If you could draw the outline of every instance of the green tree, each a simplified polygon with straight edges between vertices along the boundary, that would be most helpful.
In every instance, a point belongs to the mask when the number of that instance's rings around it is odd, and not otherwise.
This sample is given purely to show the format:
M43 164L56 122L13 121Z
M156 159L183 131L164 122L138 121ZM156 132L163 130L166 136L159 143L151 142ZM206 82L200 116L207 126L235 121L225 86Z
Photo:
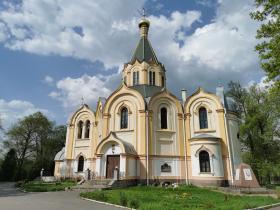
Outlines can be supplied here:
M279 154L280 147L280 143L277 139L279 131L279 118L275 113L275 104L267 90L263 90L255 85L247 89L241 87L240 83L229 82L229 90L226 94L233 98L237 103L237 110L241 118L240 133L241 141L249 153L246 157L247 162L251 165L261 183L269 182L271 176L277 172L272 170L277 168L271 167L279 164L280 152Z
M50 133L49 137L45 142L44 140L43 149L43 153L42 155L43 159L43 163L40 168L44 168L45 172L46 174L47 172L50 176L53 173L54 169L54 158L58 151L59 152L64 146L64 145L66 137L66 130L67 130L66 126L60 125L62 126L55 126Z
M16 168L17 166L17 162L16 151L14 149L10 149L8 153L7 153L1 166L1 172L0 177L2 181L13 181L15 177Z
M246 89L243 88L240 84L241 83L235 83L237 82L230 81L228 85L228 88L227 95L231 97L235 100L236 103L234 109L235 107L235 110L241 118L241 115L245 114L245 116L247 112L245 103L246 101L247 93Z
M262 22L261 26L257 32L256 38L262 41L256 46L256 50L260 53L259 54L261 61L261 65L264 70L267 74L269 80L275 81L274 88L279 91L280 89L280 0L255 0L257 10L251 13L251 17L255 20Z
M4 142L5 146L10 149L15 149L18 159L17 169L17 173L16 178L19 179L23 178L24 174L23 167L27 160L33 160L37 163L31 168L34 170L34 174L38 175L41 168L43 164L44 156L43 149L45 141L47 141L48 137L52 130L53 123L48 120L41 112L37 112L24 118L14 125L8 130L7 135L8 140Z
M42 113L38 112L31 115L27 116L20 120L15 124L7 131L6 136L7 140L4 142L4 146L8 149L14 149L16 153L17 157L16 179L33 179L40 175L40 169L44 168L46 173L52 175L54 168L54 158L56 153L61 150L64 145L65 140L66 136L66 126L56 126L45 116Z

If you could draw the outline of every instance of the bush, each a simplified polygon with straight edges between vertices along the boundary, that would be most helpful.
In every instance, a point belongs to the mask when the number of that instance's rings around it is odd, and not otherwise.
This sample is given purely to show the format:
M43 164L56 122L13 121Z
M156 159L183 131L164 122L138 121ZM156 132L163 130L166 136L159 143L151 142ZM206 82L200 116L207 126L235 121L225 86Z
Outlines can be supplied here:
M127 206L128 200L125 193L124 192L120 192L120 205L125 206Z
M139 201L136 199L132 199L129 203L129 207L131 208L138 209L140 205Z

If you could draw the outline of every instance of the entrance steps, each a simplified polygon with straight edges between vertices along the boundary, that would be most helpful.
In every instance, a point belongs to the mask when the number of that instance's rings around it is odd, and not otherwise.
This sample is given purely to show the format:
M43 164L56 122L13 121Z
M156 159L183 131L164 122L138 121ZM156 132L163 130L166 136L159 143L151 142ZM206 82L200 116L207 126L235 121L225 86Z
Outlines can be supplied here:
M111 188L111 186L114 182L113 180L109 179L98 179L94 180L86 180L79 185L79 184L73 187L71 187L71 190L84 191L93 191L98 190L107 189Z
M109 185L112 180L113 179L96 179L92 180L87 181L93 185Z

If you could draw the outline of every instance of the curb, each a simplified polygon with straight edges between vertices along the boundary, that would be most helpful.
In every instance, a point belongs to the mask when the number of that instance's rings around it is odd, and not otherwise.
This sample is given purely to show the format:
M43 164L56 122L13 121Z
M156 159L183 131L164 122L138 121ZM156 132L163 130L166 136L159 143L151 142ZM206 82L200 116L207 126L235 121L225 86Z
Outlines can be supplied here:
M91 202L95 202L100 204L109 205L107 206L112 206L124 209L135 210L137 210L132 208L122 206L115 204L113 204L105 202L99 201L92 199L85 198L83 197L79 197L83 200L90 201Z
M280 202L278 203L272 204L258 207L249 209L244 209L247 210L263 210L271 208L280 206Z

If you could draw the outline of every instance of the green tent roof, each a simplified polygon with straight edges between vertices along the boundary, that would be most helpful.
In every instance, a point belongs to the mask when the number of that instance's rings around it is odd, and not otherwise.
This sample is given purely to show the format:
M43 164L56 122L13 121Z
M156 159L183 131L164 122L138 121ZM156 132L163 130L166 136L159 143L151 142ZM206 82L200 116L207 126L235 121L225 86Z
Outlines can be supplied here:
M144 61L148 63L149 62L153 62L158 63L158 61L156 57L155 53L147 37L141 37L141 38L137 46L133 56L131 60L131 62L133 62L137 59L138 61L142 62Z

